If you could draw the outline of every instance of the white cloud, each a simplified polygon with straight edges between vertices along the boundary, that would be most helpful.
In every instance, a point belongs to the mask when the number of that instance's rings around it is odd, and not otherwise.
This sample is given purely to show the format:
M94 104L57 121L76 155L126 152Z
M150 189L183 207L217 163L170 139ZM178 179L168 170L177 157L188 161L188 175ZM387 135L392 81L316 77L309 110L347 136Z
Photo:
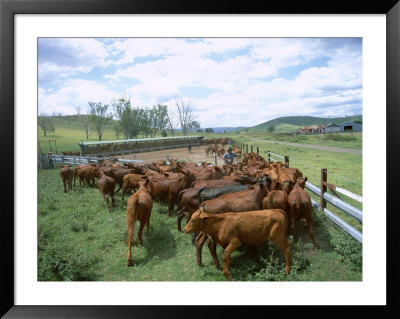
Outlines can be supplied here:
M360 41L351 41L347 39L275 39L231 38L181 39L134 38L109 41L79 41L63 42L63 46L69 47L75 58L73 64L56 62L69 60L70 54L64 60L60 57L43 61L41 73L44 77L58 74L63 83L60 89L50 86L39 92L39 108L47 110L74 110L77 105L86 105L89 100L100 101L107 103L123 94L130 96L134 106L151 106L160 102L168 105L171 110L176 112L173 96L180 96L190 99L199 121L203 127L224 126L253 126L280 116L297 115L341 115L352 114L353 110L360 111L362 98L362 55ZM112 64L116 70L112 73L102 73L96 78L85 80L80 79L74 74L88 72L95 66L106 66ZM281 71L287 68L292 72L288 77ZM84 64L84 60L91 57L91 61ZM192 96L185 96L185 92L191 92Z
M109 90L107 88L92 81L78 80L72 80L63 87L53 92L49 92L43 89L39 89L39 112L50 114L53 112L67 114L76 114L76 107L80 107L84 108L87 107L89 101L97 102L101 102L104 104L110 104L113 98L118 97L117 93Z

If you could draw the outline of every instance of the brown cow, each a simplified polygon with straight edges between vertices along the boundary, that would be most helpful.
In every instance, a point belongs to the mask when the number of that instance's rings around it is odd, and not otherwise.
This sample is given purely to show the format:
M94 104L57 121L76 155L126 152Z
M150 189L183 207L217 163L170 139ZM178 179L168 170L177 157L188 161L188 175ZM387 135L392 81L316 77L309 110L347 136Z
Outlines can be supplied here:
M123 178L122 197L122 201L124 201L124 196L125 192L131 192L132 188L135 192L136 189L139 189L139 182L143 180L141 179L145 176L144 175L136 174L125 174Z
M84 179L86 183L89 187L94 186L95 186L95 177L99 177L100 176L98 167L89 165L89 166L85 168L84 173Z
M182 169L182 172L187 171L188 171L195 175L197 180L215 180L220 179L223 177L223 173L222 169L218 166L212 166L210 167L204 168L200 171L199 171L192 169Z
M313 208L310 196L304 189L303 186L307 180L307 178L299 177L288 197L289 211L289 223L291 232L294 236L295 230L294 221L303 218L305 219L309 228L310 235L314 245L314 247L318 247L315 241L314 234Z
M253 210L262 209L262 199L266 196L267 192L267 188L262 184L257 184L252 186L251 185L251 189L238 192L225 194L218 197L210 200L204 201L201 205L206 213L216 214L226 212L233 212L248 211Z
M112 205L114 208L115 204L114 197L115 181L114 179L110 177L105 175L103 171L100 171L100 177L98 181L98 187L103 196L103 197L107 204L108 209L110 212L110 207L109 203L108 196L110 196L112 200Z
M66 188L66 184L68 184L68 187L71 191L72 187L72 182L74 175L74 170L69 166L71 165L64 165L60 170L60 176L62 179L62 181L64 186L64 190L65 194L67 192Z
M134 237L134 231L136 222L138 219L140 223L139 225L138 236L139 242L142 246L142 232L145 225L147 229L147 235L149 235L149 227L151 212L153 204L151 196L147 191L145 187L141 187L137 192L130 196L127 202L127 221L128 235L127 237L128 249L127 266L133 266L131 248L133 243ZM148 180L145 181L148 183Z
M123 183L123 179L125 175L135 173L135 169L119 168L111 168L111 169L109 172L109 176L113 178L118 186L120 187L115 191L118 192L122 187Z
M151 176L147 178L146 183L143 185L152 196L157 198L161 200L168 200L168 216L170 216L175 203L179 202L178 201L178 195L180 191L188 187L195 181L196 177L189 172L187 173L174 173L180 175L171 176L172 174L167 178L160 178L157 176Z
M286 192L281 190L273 190L268 193L268 195L263 199L262 203L263 209L280 209L284 211L288 215L289 215L288 196Z
M256 184L248 190L239 191L235 193L225 194L213 199L207 200L200 204L200 206L206 213L213 214L218 214L228 212L242 212L262 209L262 201L267 192L267 188L262 184ZM197 264L202 268L202 248L204 243L207 239L207 236L203 233L199 233L196 239L196 256ZM213 257L215 265L218 269L218 261L215 256L211 253ZM209 245L210 253L211 249Z
M284 211L278 209L260 210L237 213L207 214L200 207L193 215L184 229L185 233L200 231L207 233L214 241L222 246L225 250L222 255L223 265L223 273L228 280L232 280L228 269L232 263L231 256L232 253L243 244L251 246L260 245L268 239L271 239L282 251L285 258L285 264L284 269L286 274L290 274L290 245L286 234L287 226L287 217Z

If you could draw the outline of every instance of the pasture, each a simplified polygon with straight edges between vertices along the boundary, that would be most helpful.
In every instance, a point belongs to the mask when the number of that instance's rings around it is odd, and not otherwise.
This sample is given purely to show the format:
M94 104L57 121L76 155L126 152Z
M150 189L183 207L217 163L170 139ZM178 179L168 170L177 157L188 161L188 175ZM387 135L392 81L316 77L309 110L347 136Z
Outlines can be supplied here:
M137 242L138 223L135 229L135 239L132 251L134 267L126 267L127 247L126 205L122 201L120 192L116 193L116 207L109 213L99 189L76 185L71 191L64 193L58 168L38 171L38 281L225 281L222 271L216 270L206 244L203 248L203 268L197 267L195 247L191 243L191 236L177 230L177 207L175 206L171 217L167 218L167 206L163 203L154 202L150 223L150 235L143 234L143 246L139 246ZM233 280L242 281L362 281L362 245L326 219L321 212L314 210L315 232L319 249L313 249L307 229L300 224L296 226L296 237L290 239L292 248L291 259L291 273L285 276L283 268L284 260L282 253L269 241L255 249L243 246L232 255L232 266L230 270ZM354 181L361 184L361 156L342 154L318 153L318 151L252 141L253 146L258 143L261 150L268 149L278 154L290 156L290 166L300 168L313 184L317 185L320 167L327 167L329 171L337 173L337 180L329 174L328 181L338 183L341 176L353 181L340 186L361 195L361 190ZM221 261L222 248L218 245L217 254ZM173 150L169 150L170 158L182 158L174 157ZM192 152L203 152L194 148Z

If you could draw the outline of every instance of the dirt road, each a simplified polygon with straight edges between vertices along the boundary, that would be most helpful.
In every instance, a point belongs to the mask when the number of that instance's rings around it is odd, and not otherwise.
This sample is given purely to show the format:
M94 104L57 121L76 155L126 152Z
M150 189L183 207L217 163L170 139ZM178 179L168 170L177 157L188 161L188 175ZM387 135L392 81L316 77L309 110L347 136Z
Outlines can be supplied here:
M301 147L315 149L326 151L339 152L354 154L358 155L362 155L362 150L358 149L341 148L337 147L327 146L316 145L306 144L294 143L278 141L272 141L268 140L268 141L261 139L256 138L252 138L253 140L271 143L273 144L273 143L291 146L297 147Z

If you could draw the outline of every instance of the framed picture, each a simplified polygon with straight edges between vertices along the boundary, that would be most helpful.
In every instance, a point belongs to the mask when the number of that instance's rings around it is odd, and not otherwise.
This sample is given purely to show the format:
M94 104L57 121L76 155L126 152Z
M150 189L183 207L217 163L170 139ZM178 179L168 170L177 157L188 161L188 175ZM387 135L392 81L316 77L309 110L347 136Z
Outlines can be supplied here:
M2 264L2 301L1 314L6 318L35 317L91 317L106 318L178 316L220 316L227 313L236 315L256 311L278 314L283 310L294 315L305 315L312 311L327 311L327 306L338 314L347 314L371 311L369 306L349 309L349 305L361 306L372 305L383 306L373 309L385 315L396 312L393 271L395 244L393 233L397 220L394 201L395 189L393 182L398 174L391 169L398 163L397 144L399 113L399 26L400 6L397 1L349 1L344 5L329 0L319 4L307 1L287 1L283 4L250 2L244 5L234 2L227 4L211 2L192 3L174 0L167 3L158 1L34 1L26 2L1 0L1 88L0 125L2 133L1 146L4 151L1 161L5 176L1 189L3 202L2 225L6 225L1 233L3 245ZM377 198L366 198L365 203L375 204L367 211L377 214L378 220L372 221L370 215L364 227L375 225L379 229L377 238L367 237L365 242L369 247L364 261L367 265L362 282L353 283L347 291L335 283L287 283L217 283L208 283L172 282L168 283L138 282L130 286L128 282L94 282L92 286L84 282L53 283L37 282L37 260L32 261L33 247L37 248L37 228L33 227L36 211L32 204L37 203L36 144L32 145L32 135L36 140L38 107L37 60L38 38L118 38L141 37L162 38L175 37L254 38L363 37L363 75L363 115L367 115L367 123L380 122L379 129L365 132L364 138L370 145L363 149L363 182L369 188L364 194L376 194ZM366 169L373 169L373 156L379 157L379 185L385 184L375 191L375 174L372 178ZM376 296L370 292L368 301L364 295L350 296L366 289L375 289ZM374 60L372 39L376 43L379 60ZM386 43L386 74L382 58L383 48ZM386 251L381 251L373 243L385 244ZM375 258L381 260L372 267L367 263ZM280 300L285 294L289 296L287 300ZM386 108L381 100L386 96ZM375 27L368 30L368 22ZM366 233L373 234L370 227ZM370 281L371 274L377 277ZM299 299L292 298L295 293Z

